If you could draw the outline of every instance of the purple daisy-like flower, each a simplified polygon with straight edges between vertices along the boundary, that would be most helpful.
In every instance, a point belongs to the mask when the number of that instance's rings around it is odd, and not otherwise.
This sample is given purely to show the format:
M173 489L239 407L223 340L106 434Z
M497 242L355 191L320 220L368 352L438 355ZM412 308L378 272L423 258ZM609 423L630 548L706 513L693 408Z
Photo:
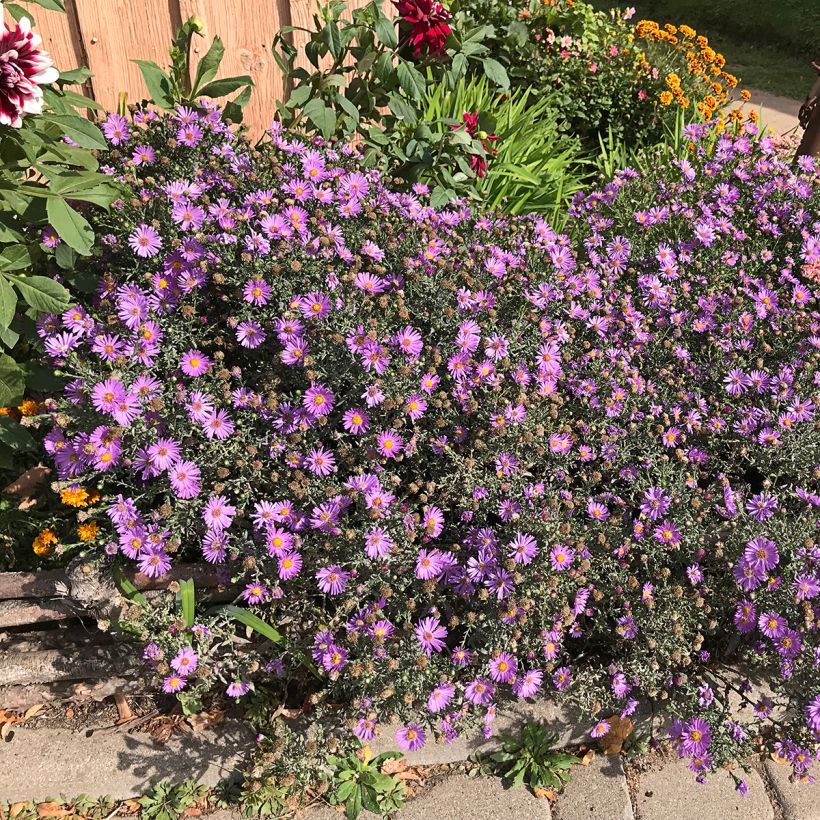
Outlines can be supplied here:
M407 726L400 727L395 734L395 740L400 749L404 751L416 751L422 748L426 741L426 733L420 725L414 722L410 722Z
M226 694L229 696L237 699L247 694L250 690L251 686L249 682L243 681L233 681L226 687Z
M197 669L199 657L192 647L184 647L171 661L171 667L181 675L186 676L192 673Z
M179 675L171 675L164 679L162 688L165 693L174 694L180 691L186 687L187 682L183 676Z
M162 241L158 232L152 227L143 223L139 225L130 235L128 239L128 243L137 256L144 258L151 258L157 255L162 245Z
M707 750L712 738L712 733L711 728L707 722L700 718L695 718L684 724L680 737L683 752L690 757L701 757L706 754Z
M507 652L501 652L497 657L489 661L489 675L494 682L507 683L515 678L517 666L517 660L513 655Z
M192 377L198 377L207 373L211 365L211 361L206 355L195 349L191 349L183 355L180 364L180 368L185 375Z
M316 577L318 582L318 586L321 592L334 596L341 594L344 590L350 577L350 573L346 572L337 564L322 568L316 572Z
M415 634L421 645L422 649L429 657L434 652L439 652L446 647L443 639L447 636L448 632L447 628L442 626L437 618L432 617L428 617L421 620L415 629Z

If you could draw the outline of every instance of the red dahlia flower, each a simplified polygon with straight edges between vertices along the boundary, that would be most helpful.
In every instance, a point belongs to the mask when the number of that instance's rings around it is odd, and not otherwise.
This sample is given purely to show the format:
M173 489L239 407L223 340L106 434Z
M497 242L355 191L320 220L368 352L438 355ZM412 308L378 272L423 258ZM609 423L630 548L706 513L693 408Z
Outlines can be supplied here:
M39 85L54 82L59 76L48 53L37 48L41 43L41 38L31 30L30 21L24 16L13 30L4 21L0 41L0 124L19 128L22 124L22 114L41 114L43 106L43 96Z
M452 16L441 4L432 0L393 0L403 23L410 28L408 42L417 58L424 53L428 55L436 55L440 53L451 30L447 22Z
M491 144L498 140L497 135L479 131L478 112L474 111L473 113L464 112L463 116L464 128L471 137L478 138L488 156L495 156L498 150ZM476 155L470 155L470 164L471 170L475 173L478 178L483 178L487 170L487 163L484 157Z

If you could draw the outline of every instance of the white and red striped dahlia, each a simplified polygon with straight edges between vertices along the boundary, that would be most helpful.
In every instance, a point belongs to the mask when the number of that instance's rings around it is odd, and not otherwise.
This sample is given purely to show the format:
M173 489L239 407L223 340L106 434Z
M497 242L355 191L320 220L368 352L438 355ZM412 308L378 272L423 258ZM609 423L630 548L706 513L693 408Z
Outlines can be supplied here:
M32 31L30 21L24 16L13 29L4 22L0 39L0 124L19 128L22 124L22 115L42 113L43 95L39 85L54 82L58 77L58 73L49 54L38 48L42 42L40 36Z

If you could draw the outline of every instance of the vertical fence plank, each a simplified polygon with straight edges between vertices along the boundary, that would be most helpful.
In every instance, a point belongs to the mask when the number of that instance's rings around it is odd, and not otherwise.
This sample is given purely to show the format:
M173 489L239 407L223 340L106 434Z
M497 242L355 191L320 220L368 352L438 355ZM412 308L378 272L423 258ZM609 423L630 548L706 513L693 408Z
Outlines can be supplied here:
M80 29L89 67L93 73L93 86L96 99L108 109L116 109L119 92L127 91L129 102L135 102L148 97L148 92L137 66L131 60L136 59L150 59L166 69L169 60L168 51L173 33L172 4L167 0L75 0Z
M248 74L254 79L255 86L245 112L245 119L253 135L258 136L269 126L275 111L275 102L283 96L283 76L274 60L271 49L273 38L282 26L290 24L290 14L287 0L178 0L182 21L192 16L198 17L204 24L204 39L195 38L193 64L207 50L213 37L218 35L224 42L225 56L219 71L219 77Z

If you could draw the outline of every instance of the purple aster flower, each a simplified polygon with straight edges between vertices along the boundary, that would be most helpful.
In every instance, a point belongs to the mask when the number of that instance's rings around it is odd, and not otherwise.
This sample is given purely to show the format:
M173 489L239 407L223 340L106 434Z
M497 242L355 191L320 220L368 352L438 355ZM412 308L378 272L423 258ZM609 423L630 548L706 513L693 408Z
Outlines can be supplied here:
M344 590L350 577L350 573L346 572L338 565L332 565L318 570L316 576L320 591L333 596L341 594Z
M421 645L422 649L429 657L434 651L439 652L446 647L443 639L447 636L448 631L445 627L441 625L438 619L433 617L428 617L421 620L415 629L415 634Z
M171 664L172 668L182 676L186 676L194 672L197 668L199 659L197 653L190 647L185 647L172 659Z
M151 226L141 223L129 236L128 241L130 246L137 256L144 258L150 258L156 256L160 249L162 244L161 238L158 232Z
M396 742L400 749L404 751L416 751L422 748L426 741L426 734L419 724L412 722L406 726L399 728L396 732L395 736Z
M498 682L507 683L514 679L517 667L517 660L513 655L507 652L501 652L498 657L490 660L489 665L489 674L492 680Z

